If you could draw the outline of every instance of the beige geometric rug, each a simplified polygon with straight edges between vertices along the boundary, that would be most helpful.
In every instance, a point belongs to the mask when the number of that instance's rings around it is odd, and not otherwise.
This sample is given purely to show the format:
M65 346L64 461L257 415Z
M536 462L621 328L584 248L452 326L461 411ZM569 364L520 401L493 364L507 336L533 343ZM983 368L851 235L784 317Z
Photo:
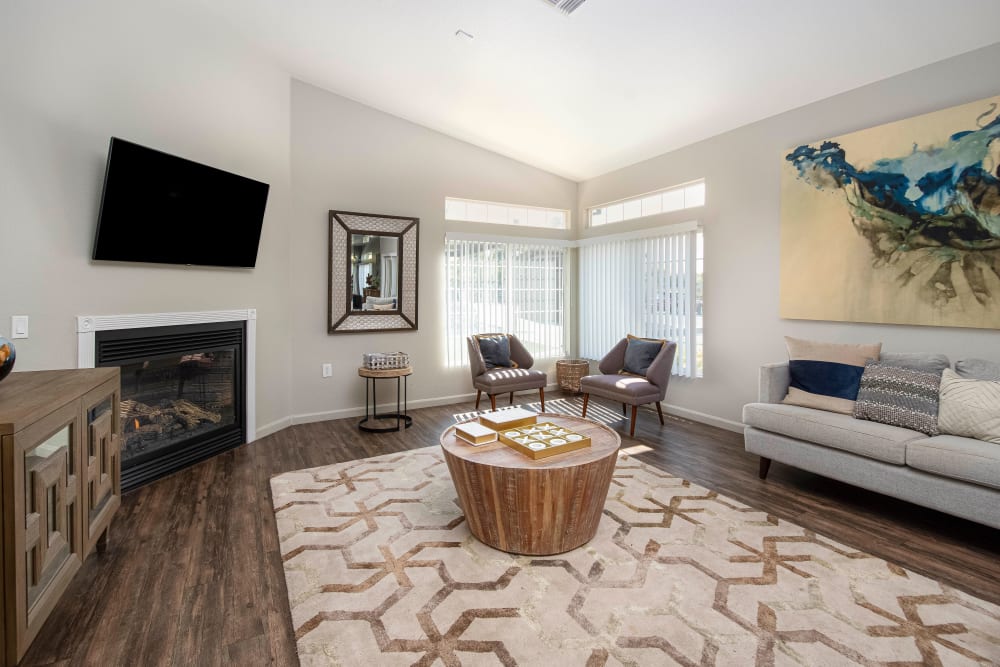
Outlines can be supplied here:
M621 455L597 536L582 548L554 557L516 557L482 545L467 531L440 448L434 447L278 475L270 481L298 650L302 665L669 665L976 665L1000 663L1000 608L875 557L870 556Z

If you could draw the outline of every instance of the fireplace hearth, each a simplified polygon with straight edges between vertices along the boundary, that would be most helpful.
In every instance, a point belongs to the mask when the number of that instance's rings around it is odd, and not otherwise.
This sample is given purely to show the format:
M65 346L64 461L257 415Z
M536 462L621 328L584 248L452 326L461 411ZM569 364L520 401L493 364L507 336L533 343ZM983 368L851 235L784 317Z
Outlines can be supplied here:
M127 491L247 441L245 430L246 386L246 328L244 322L217 322L187 325L97 331L95 338L96 366L118 366L121 370L122 398L120 409L122 424L122 488Z

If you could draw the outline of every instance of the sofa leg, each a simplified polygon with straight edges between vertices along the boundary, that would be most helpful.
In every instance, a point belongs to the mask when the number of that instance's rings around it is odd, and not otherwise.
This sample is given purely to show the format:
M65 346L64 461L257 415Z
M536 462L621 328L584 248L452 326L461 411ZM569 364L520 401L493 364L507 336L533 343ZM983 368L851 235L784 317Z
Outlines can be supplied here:
M630 437L634 437L635 428L637 416L637 412L638 406L634 404L632 407L630 425Z
M490 400L491 404L491 410L495 411L496 409L496 399L495 395L489 395Z
M760 457L759 464L759 479L766 479L770 467L772 462L771 458Z
M514 392L510 392L509 397L509 404L512 405L513 405L514 397Z
M539 388L541 406L541 410L544 414L545 410L545 399L544 388Z
M479 410L482 392L481 390L477 390L476 403L475 408L477 412Z
M587 414L588 405L589 401L589 393L583 393L583 403L582 414L581 416L585 418Z
M657 400L656 405L656 406L661 426L664 425L664 421L661 403Z
M622 403L622 412L623 416L627 416L627 407L626 403Z

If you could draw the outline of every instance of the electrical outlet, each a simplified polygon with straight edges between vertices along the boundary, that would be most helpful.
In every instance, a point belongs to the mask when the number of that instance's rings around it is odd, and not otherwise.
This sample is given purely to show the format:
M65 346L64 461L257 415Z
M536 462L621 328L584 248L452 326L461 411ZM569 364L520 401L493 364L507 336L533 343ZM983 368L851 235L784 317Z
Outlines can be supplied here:
M12 316L11 321L11 339L20 339L29 337L29 316Z
M332 376L332 363L323 363L322 366L322 378L328 378Z

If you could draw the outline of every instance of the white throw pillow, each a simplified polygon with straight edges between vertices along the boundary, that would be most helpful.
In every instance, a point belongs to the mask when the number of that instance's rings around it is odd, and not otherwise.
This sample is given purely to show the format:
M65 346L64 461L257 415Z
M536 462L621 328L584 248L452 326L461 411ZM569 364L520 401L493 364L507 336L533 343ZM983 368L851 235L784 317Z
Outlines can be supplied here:
M938 419L940 431L947 434L972 438L1000 444L1000 381L980 380L963 378L951 369L945 369L942 376Z

